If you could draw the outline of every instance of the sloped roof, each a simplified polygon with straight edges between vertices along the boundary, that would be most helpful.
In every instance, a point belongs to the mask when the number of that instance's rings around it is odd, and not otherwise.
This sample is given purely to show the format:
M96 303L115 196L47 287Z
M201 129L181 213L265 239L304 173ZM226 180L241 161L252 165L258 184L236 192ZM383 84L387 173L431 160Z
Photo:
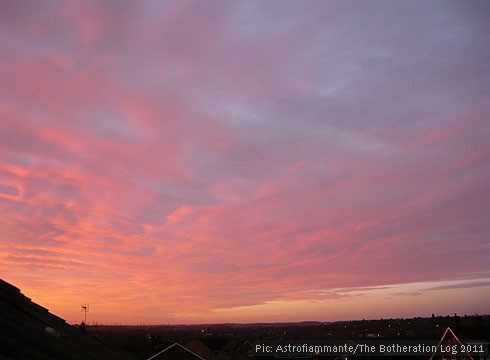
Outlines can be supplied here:
M68 324L61 318L49 312L46 308L34 303L30 299L23 295L18 288L0 279L0 358L51 360L63 359L68 360L104 360L108 359L121 360L132 360L131 356L104 343L84 334L77 328Z
M147 359L148 360L205 360L204 358L178 343L174 343L168 347L158 353Z
M447 327L438 344L438 349L439 347L443 341L451 341L458 344L459 345L461 345L461 341L459 339L455 334L450 327ZM467 351L464 357L464 358L469 360L473 360L473 359L470 354ZM431 356L430 360L432 360L436 359L443 356L441 356L435 353Z

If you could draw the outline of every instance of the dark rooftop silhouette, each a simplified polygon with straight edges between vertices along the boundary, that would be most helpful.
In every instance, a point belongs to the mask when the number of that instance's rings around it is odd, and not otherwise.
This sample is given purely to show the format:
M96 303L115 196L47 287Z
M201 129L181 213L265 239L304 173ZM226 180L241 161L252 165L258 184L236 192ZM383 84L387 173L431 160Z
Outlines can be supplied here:
M176 359L183 360L205 360L204 358L178 343L174 343L158 353L147 359L150 360L172 360Z
M0 360L7 359L29 359L44 360L69 359L100 360L104 359L123 360L130 360L134 358L98 339L85 334L76 327L68 324L61 318L51 313L45 308L33 302L16 287L0 279Z

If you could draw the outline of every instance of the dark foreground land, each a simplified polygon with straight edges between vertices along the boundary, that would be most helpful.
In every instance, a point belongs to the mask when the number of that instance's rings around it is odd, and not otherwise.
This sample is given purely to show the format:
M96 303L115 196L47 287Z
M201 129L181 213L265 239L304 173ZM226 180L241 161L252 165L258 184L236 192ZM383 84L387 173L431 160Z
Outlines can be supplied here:
M117 326L95 325L84 327L69 324L46 309L34 303L20 292L18 288L0 280L0 360L17 359L55 360L59 359L114 360L148 359L156 354L162 353L153 360L183 360L188 359L223 360L254 359L250 346L254 341L277 340L353 340L359 339L430 340L438 340L449 326L460 340L490 340L490 315L455 316L433 316L429 318L365 320L327 323L319 322L260 324L171 325L149 326Z
M145 359L176 342L196 350L195 343L201 342L208 345L212 351L217 351L215 359L226 359L227 347L237 346L247 341L251 343L260 340L354 340L358 339L393 340L439 340L449 326L460 340L490 340L490 315L465 315L461 316L437 316L426 318L364 320L355 321L335 322L326 323L322 322L244 324L184 325L137 326L90 326L87 331L91 335L117 345L140 359Z

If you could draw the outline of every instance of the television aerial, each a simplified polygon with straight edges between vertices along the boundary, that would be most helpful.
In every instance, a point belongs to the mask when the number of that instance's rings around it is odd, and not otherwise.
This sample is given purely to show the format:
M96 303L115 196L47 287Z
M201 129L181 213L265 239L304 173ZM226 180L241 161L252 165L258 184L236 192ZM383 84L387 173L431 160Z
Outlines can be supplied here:
M87 313L89 310L89 305L87 304L83 304L85 305L81 305L81 312L84 312L84 322L86 325L87 321L86 319L87 317Z

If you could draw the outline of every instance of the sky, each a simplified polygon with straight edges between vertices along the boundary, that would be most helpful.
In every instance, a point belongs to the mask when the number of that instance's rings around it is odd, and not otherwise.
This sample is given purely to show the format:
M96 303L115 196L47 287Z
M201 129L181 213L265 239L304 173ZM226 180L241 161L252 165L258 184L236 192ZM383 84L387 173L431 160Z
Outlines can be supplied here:
M490 1L228 1L39 1L1 1L0 15L0 277L20 288L23 293L69 322L78 324L83 318L80 305L90 304L87 321L108 324L156 324L238 322L318 321L462 314L490 314Z

